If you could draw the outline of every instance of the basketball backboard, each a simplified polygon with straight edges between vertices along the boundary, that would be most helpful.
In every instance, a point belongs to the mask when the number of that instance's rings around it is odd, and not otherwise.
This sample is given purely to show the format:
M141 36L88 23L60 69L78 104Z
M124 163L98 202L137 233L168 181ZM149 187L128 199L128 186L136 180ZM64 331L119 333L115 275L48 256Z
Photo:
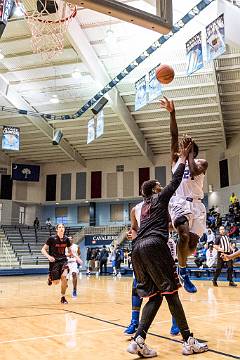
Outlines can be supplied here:
M156 0L156 15L139 9L116 0L70 0L70 2L78 5L119 19L133 24L138 25L163 34L167 34L171 30L172 26L172 0Z

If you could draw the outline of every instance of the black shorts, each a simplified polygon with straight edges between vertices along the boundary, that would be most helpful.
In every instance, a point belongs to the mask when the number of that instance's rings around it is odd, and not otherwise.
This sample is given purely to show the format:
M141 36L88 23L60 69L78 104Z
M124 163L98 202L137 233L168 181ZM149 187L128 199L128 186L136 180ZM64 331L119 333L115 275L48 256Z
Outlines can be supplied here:
M140 239L135 242L132 254L132 261L134 273L137 281L137 294L141 297L149 297L159 292L163 295L171 294L177 291L180 286L179 279L177 273L176 265L172 257L166 241L155 237L154 238L150 238Z
M63 259L61 260L55 260L55 262L53 262L49 263L49 272L51 280L57 280L61 279L61 276L64 270L67 269L68 269L68 264L67 259Z

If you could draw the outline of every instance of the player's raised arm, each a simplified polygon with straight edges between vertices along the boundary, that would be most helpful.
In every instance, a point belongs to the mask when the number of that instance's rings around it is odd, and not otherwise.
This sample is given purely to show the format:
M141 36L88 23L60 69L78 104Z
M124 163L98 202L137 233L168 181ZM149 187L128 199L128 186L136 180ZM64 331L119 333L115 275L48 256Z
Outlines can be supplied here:
M160 100L160 108L163 108L167 110L170 114L170 123L171 143L171 161L174 163L176 163L178 159L179 144L178 141L178 129L175 114L175 108L174 103L172 100L168 100L165 96L163 100Z
M135 214L135 207L133 207L130 214L131 224L131 236L133 241L136 238L138 229L138 225Z

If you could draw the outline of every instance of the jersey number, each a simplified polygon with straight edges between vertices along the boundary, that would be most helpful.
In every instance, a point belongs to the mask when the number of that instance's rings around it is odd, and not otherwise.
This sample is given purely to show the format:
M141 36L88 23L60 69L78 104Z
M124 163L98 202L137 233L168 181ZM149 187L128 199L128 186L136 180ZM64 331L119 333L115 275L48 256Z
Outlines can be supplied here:
M190 173L189 169L186 169L184 172L183 177L184 179L188 179L190 177Z

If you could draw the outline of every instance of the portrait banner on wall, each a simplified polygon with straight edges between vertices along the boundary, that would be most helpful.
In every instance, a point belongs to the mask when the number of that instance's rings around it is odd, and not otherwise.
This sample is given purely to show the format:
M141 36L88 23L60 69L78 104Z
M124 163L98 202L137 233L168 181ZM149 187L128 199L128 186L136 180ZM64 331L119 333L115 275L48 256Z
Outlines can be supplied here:
M135 83L136 94L135 95L135 111L139 110L141 108L147 104L147 90L146 75L145 75Z
M162 94L162 84L157 80L156 75L156 68L158 67L156 67L149 71L149 75L148 92L148 102L151 102Z
M221 14L220 16L206 27L206 40L207 56L207 60L208 62L216 58L224 53L226 49L225 40L224 16L224 15L225 14Z
M16 127L8 126L3 126L2 141L2 149L6 150L10 150L19 151L20 143L20 129Z
M202 43L202 39L201 32L199 32L199 33L192 37L186 44L187 67L187 75L191 75L192 74L203 67L203 62Z

